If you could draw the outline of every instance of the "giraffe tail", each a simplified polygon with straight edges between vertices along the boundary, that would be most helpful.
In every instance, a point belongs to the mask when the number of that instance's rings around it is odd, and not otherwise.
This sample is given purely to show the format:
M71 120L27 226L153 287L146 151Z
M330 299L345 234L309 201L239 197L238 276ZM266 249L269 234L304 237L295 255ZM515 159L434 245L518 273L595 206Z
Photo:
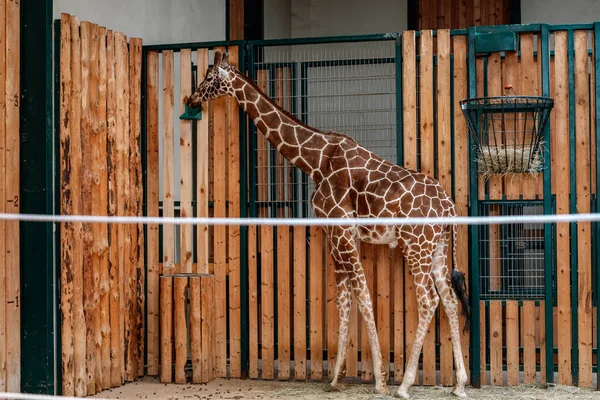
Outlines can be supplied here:
M451 274L451 284L462 306L462 312L466 319L465 328L464 326L465 332L469 330L470 324L471 311L468 298L466 285L466 281L464 273L459 271L457 267L456 253L457 233L457 225L452 225L453 233L452 248L453 246L453 268Z

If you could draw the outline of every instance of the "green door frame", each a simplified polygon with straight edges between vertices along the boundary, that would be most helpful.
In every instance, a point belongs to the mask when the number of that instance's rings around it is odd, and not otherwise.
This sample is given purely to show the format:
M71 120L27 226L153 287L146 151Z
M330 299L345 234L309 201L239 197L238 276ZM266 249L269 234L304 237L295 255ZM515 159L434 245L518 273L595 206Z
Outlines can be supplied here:
M20 173L21 214L54 214L54 177L55 165L53 157L53 65L52 28L53 0L21 0L21 25L20 70L21 97L20 120ZM54 394L56 389L56 350L55 331L59 313L55 312L54 245L54 223L21 222L20 228L21 246L21 391L28 393Z

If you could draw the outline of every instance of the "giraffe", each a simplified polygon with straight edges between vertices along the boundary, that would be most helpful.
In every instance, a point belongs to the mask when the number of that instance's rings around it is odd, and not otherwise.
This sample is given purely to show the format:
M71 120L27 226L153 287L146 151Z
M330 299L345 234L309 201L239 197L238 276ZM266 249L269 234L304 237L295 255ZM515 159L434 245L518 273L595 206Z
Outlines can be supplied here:
M207 70L204 80L186 101L189 107L200 107L208 101L227 95L234 97L259 130L279 153L312 179L316 185L310 201L316 216L320 218L413 217L452 217L457 215L453 201L436 180L426 175L389 162L363 147L350 137L341 133L316 129L306 125L277 105L248 78L228 62L228 54L215 51L213 66ZM324 229L334 262L336 286L336 303L339 315L338 349L332 381L328 385L328 390L341 390L346 371L346 355L351 304L353 293L366 325L372 357L376 393L388 394L386 371L383 366L371 298L360 259L358 241L395 248L399 244L414 280L418 310L418 326L403 380L395 395L401 398L409 398L408 390L416 379L418 360L426 333L441 299L449 321L456 371L456 378L452 393L462 398L466 397L465 386L467 378L461 350L459 320L459 300L468 325L470 310L466 291L464 274L457 269L456 260L457 225L442 225L433 223L428 225L410 226L329 226ZM453 267L450 272L447 261L449 243L452 239Z

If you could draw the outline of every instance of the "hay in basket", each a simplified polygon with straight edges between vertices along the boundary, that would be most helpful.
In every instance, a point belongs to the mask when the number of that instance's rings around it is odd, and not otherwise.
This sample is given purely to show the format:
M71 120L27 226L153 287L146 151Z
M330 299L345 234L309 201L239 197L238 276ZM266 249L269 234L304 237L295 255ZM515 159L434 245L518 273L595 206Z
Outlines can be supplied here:
M514 145L482 145L479 147L477 163L478 163L478 172L486 178L493 174L500 175L507 175L525 173L534 174L539 172L542 164L539 155L541 143L536 150L532 146Z

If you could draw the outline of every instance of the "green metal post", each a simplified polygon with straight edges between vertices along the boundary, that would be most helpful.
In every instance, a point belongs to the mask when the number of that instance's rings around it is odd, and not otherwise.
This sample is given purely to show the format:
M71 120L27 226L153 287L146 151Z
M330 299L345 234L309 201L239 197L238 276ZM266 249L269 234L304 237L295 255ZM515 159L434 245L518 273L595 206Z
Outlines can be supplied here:
M471 352L470 356L471 360L471 383L474 388L481 388L480 372L481 368L480 349L481 345L480 340L480 293L479 248L479 226L470 226L471 256L470 261L471 265L470 272L471 316L471 344L470 348ZM470 134L469 139L469 215L474 216L479 214L478 205L478 189L477 166L475 162L474 145ZM474 43L475 33L475 27L468 28L468 85L469 97L474 98L477 94L476 64Z
M545 312L546 362L546 383L552 383L554 379L553 334L553 272L552 247L553 249L552 236L552 224L547 223L544 227L545 292ZM549 47L549 33L547 24L541 25L541 68L542 96L546 97L550 97L550 70ZM544 146L544 153L543 158L546 164L543 172L544 186L544 214L553 214L552 200L551 179L551 163L550 146ZM549 120L543 132L544 138L544 143L550 143L550 122Z
M249 371L249 293L248 270L248 226L240 226L240 268L241 316L241 372L242 378L247 378ZM248 182L247 135L246 114L241 108L239 112L240 146L240 217L245 219L248 215ZM238 48L238 60L241 71L248 70L252 67L246 64L246 46L241 44Z
M23 0L21 6L20 33L20 85L21 89L20 110L20 212L24 214L41 214L52 215L54 211L53 185L55 166L53 155L53 45L52 41L53 5L52 0L37 1ZM54 234L55 223L20 222L21 297L21 332L9 332L21 336L21 391L29 393L54 394L56 365L55 354L55 326L60 319L55 311Z
M25 0L21 6L21 94L21 185L21 213L53 214L53 181L55 169L53 165L52 86L52 1L46 1L42 7L36 2L37 10L32 10L34 5ZM55 339L55 291L53 272L54 264L54 224L21 223L21 254L22 344L21 389L33 393L53 393L55 385L54 376L56 369L54 361ZM41 302L46 307L39 307Z
M595 81L594 94L597 105L600 98L600 22L594 22L594 73ZM600 264L600 223L596 223L595 226L596 237L595 235L596 259L595 266L597 269ZM597 313L598 321L600 321L600 271L596 271L596 285L595 289ZM600 143L600 111L596 108L594 117L596 122L595 127L596 143ZM600 195L596 194L596 212L600 212ZM596 151L596 166L600 165L600 153ZM596 174L596 186L598 189L600 182L600 174ZM597 343L600 344L600 329L597 329ZM597 379L597 390L600 390L600 380ZM598 350L596 354L600 354Z
M575 168L576 162L575 121L576 121L575 94L575 71L574 30L568 30L568 54L569 96L569 127L570 149L570 165L571 169L570 180L570 213L577 213L576 186L576 178L577 172ZM570 223L570 230L571 264L571 298L572 348L571 352L572 356L572 362L571 367L572 371L573 383L576 385L578 381L578 318L577 314L578 308L578 273L577 232L577 223Z

